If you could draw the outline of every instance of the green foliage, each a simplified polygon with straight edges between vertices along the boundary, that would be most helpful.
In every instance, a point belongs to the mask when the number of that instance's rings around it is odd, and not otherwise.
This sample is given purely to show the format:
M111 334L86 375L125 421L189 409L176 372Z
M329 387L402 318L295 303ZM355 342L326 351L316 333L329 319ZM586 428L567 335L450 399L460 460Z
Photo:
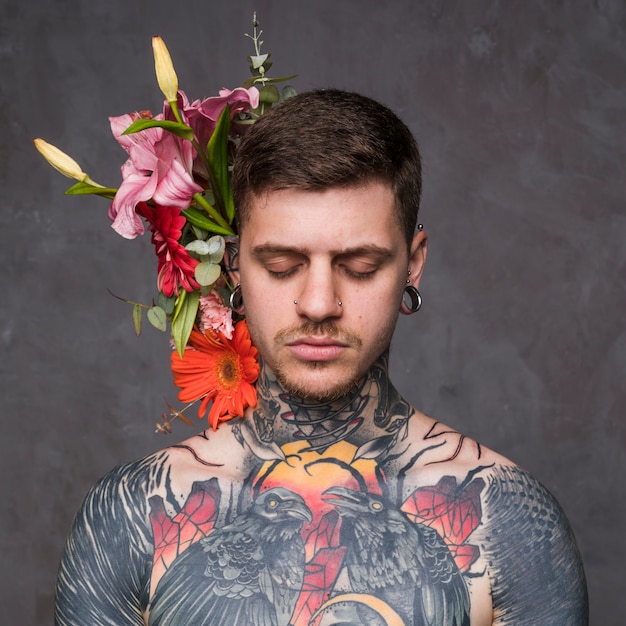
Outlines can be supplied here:
M77 182L65 191L65 195L90 195L88 194L98 195L109 199L113 199L117 190L116 188L108 188L94 185L84 182Z
M217 200L218 194L221 200L228 224L233 221L235 213L235 209L232 195L230 175L228 165L228 138L230 127L230 107L226 106L220 116L215 129L208 143L207 150L208 160L214 185L213 192Z
M199 304L200 292L196 291L191 292L181 291L178 297L172 319L171 328L174 341L179 356L183 359L183 353L193 327L197 313Z
M232 235L233 233L232 229L226 228L216 223L204 212L194 207L190 207L180 212L183 214L190 224L209 232L225 235Z
M163 309L167 316L171 316L174 310L175 306L176 298L172 296L173 297L164 296L166 295L159 291L158 300L158 306Z
M198 263L195 269L195 279L201 286L206 287L213 285L217 280L221 273L221 267L219 264L207 261Z
M134 330L137 336L141 335L142 321L142 305L138 304L133 305L132 315Z
M194 137L194 131L187 125L177 122L165 120L158 120L141 118L133 122L122 134L125 135L136 133L144 130L148 128L160 127L183 139L191 141Z
M154 305L148 309L147 314L148 321L156 328L161 331L165 332L167 328L167 316L165 310L159 306Z

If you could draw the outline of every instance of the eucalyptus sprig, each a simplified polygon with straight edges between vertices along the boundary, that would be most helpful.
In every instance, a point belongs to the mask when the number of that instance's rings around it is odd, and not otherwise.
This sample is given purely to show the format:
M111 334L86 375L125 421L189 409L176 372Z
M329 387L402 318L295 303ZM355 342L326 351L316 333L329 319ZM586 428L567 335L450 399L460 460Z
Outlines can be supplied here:
M270 58L272 53L262 53L261 48L264 42L260 39L264 31L260 30L255 11L252 19L253 35L245 33L245 36L251 39L254 46L255 54L248 57L252 77L246 80L242 85L243 87L258 86L260 94L260 103L258 108L252 112L253 119L258 117L266 112L271 106L296 94L295 88L286 85L280 92L274 84L293 80L297 75L292 75L284 77L271 78L266 75L272 65Z

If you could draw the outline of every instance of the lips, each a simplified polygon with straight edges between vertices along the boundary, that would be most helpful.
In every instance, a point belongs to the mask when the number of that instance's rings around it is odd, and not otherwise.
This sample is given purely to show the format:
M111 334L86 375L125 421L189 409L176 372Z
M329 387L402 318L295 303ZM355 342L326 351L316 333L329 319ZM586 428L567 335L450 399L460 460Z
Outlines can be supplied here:
M329 361L338 358L347 348L346 344L333 338L321 336L309 336L298 338L290 341L287 345L292 354L298 358L305 361Z

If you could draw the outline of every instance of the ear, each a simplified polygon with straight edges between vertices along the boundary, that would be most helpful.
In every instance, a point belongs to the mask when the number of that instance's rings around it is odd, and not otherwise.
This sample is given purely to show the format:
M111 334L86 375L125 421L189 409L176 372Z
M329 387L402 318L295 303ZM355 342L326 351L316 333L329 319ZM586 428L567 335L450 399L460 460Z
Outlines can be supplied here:
M428 245L428 238L424 230L419 230L414 236L410 248L408 268L410 272L408 279L408 283L418 289L426 261Z
M408 268L408 275L406 281L405 288L411 286L417 289L419 285L423 272L427 254L428 240L425 232L421 228L413 237L409 251ZM404 291L401 301L400 312L406 315L410 314L415 311L410 309L404 299Z

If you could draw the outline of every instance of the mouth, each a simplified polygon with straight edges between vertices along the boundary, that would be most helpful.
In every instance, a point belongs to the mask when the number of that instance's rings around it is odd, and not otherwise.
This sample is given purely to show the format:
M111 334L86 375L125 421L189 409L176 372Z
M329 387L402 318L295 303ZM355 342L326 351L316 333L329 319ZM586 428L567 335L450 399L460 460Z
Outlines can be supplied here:
M348 348L347 344L334 338L323 336L303 336L290 341L286 344L292 354L301 360L308 361L327 361L335 359L342 355Z

